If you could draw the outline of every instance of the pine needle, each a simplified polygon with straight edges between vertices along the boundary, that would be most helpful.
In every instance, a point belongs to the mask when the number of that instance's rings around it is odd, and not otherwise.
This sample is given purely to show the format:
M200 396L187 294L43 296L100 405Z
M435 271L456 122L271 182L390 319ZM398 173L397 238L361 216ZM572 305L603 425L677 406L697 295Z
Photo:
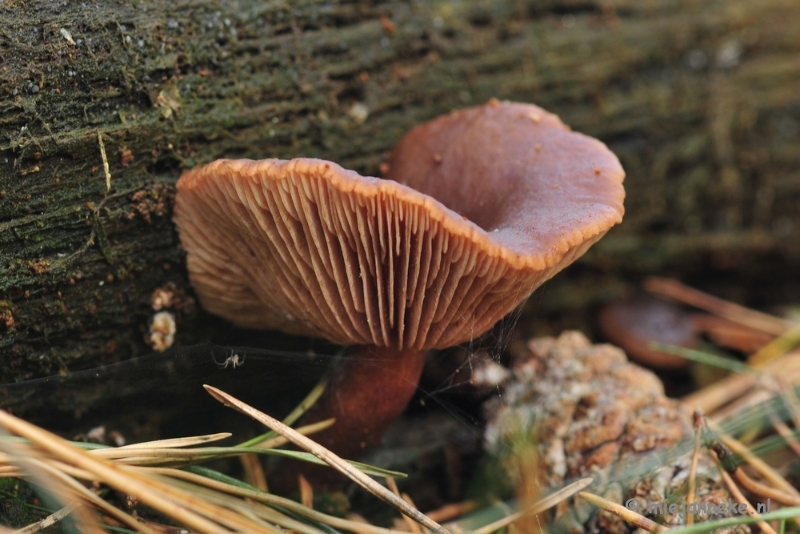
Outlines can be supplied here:
M752 516L756 519L756 523L764 534L777 534L770 525L764 521L749 501L744 496L732 478L720 463L715 454L711 451L712 456L717 464L718 470L728 489L735 501L746 506L748 515Z
M655 534L669 531L670 529L653 521L650 519L619 504L612 502L597 495L581 491L578 495L582 498L601 509L617 516L634 526Z
M662 295L696 307L730 320L770 334L780 335L792 325L785 320L735 304L702 292L672 279L649 277L643 284L645 289L649 292Z
M591 478L583 478L559 490L536 502L529 508L523 511L517 512L487 525L474 531L474 534L490 534L508 525L525 516L537 514L559 504L561 502L576 494L580 495L580 491L592 484L594 480Z
M135 495L143 503L167 515L200 532L215 534L228 534L228 529L221 526L217 521L223 521L236 529L255 532L278 532L263 529L249 521L244 521L237 515L218 507L213 507L176 490L160 481L144 476L134 468L115 464L74 447L61 438L0 410L0 425L20 436L27 438L38 447L64 462L88 471L119 491ZM215 521L211 521L207 517L214 517Z
M778 337L763 347L757 352L748 358L747 364L757 368L765 366L791 350L800 344L800 325L796 325L785 332Z
M283 419L283 425L290 426L298 420L316 403L325 391L330 381L330 376L326 372L315 386L292 412ZM241 443L240 446L245 447L256 446L273 439L279 435L275 431L271 431Z
M402 499L330 451L277 420L265 414L212 386L204 385L207 391L215 398L225 405L233 408L255 419L291 441L295 445L306 450L375 495L424 526L438 533L446 533L442 526L428 518L418 510L410 506Z
M731 358L727 358L706 352L658 342L654 342L649 345L649 349L669 354L679 356L686 359L732 372L736 373L753 375L758 376L763 376L763 373L745 364Z

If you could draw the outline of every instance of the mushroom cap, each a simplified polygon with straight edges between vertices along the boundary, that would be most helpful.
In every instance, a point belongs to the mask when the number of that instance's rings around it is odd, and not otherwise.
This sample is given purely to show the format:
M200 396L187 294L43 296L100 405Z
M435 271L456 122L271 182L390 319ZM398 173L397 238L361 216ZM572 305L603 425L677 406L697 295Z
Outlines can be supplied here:
M527 297L534 289L577 258L623 217L623 171L616 157L600 142L569 130L557 117L532 105L492 102L486 105L453 113L413 129L393 151L388 180L362 176L330 162L315 159L275 160L219 160L186 173L179 181L174 215L186 253L190 279L205 309L244 327L278 329L289 333L322 337L343 345L361 344L421 350L451 346L480 335Z
M641 296L617 301L603 308L600 313L598 319L601 332L608 340L623 349L633 361L658 369L678 369L688 367L691 363L688 359L649 348L656 342L691 348L696 347L700 340L693 316L677 306L652 297Z

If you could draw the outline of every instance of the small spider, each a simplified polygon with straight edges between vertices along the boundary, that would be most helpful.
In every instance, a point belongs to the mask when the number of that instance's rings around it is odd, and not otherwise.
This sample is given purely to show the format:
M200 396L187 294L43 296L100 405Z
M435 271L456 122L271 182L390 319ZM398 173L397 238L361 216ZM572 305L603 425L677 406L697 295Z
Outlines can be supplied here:
M214 361L217 365L219 369L225 369L230 366L234 369L238 366L243 365L245 357L234 353L231 349L231 355L229 356L221 363L214 359Z

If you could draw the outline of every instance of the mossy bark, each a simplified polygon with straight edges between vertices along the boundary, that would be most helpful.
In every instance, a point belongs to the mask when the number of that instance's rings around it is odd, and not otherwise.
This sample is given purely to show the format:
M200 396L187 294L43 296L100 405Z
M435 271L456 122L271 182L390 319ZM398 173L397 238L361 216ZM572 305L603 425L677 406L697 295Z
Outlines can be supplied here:
M178 291L188 291L178 240L170 221L172 186L183 170L219 157L322 157L374 176L386 152L413 125L457 107L480 103L491 97L534 102L559 114L573 128L603 139L620 157L628 173L627 221L603 241L585 263L597 272L679 269L697 256L735 262L745 253L774 254L798 263L800 185L800 4L794 0L682 0L550 1L312 2L214 1L54 2L7 0L0 5L0 382L127 358L150 350L144 342L154 290L172 281ZM178 312L178 343L198 342L197 308L187 304Z

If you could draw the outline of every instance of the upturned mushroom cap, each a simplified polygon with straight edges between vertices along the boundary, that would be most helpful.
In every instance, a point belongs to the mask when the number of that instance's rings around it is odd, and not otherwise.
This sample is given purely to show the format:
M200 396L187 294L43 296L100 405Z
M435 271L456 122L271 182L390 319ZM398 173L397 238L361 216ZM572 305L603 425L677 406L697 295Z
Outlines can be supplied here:
M368 345L421 350L451 346L482 334L541 284L577 258L623 217L623 172L616 157L600 142L569 130L559 119L535 106L496 102L454 113L413 129L392 153L388 180L364 177L330 162L312 159L278 160L219 160L185 174L179 181L174 217L185 249L191 281L206 309L244 327L278 329L295 334L322 337L343 345Z

